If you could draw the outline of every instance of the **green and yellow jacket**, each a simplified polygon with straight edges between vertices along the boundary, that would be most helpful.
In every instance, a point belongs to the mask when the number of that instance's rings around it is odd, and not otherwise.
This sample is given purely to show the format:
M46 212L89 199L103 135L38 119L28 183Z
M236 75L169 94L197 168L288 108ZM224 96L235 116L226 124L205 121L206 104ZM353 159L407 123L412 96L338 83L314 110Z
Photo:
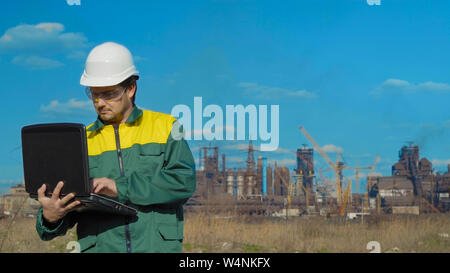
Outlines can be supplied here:
M177 120L170 115L146 110L142 110L135 106L132 113L126 122L116 127L103 124L100 118L86 128L89 159L90 178L106 177L115 180L118 193L117 201L127 204L137 209L138 213L136 217L130 217L90 211L81 212L72 211L56 224L50 225L42 216L42 206L39 210L36 225L37 231L42 240L50 240L57 236L63 235L77 223L77 234L81 252L181 252L183 235L183 204L192 196L196 187L195 164L192 154L186 141L172 136L171 131L177 128L174 124Z

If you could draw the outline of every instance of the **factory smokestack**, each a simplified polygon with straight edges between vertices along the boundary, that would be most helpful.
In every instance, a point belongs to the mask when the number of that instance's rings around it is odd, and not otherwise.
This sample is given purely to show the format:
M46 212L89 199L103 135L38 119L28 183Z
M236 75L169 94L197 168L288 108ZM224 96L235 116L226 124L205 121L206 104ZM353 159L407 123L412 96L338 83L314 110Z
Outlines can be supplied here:
M262 193L264 196L267 195L267 171L266 167L267 159L268 158L264 157L262 159ZM449 167L450 169L450 164Z

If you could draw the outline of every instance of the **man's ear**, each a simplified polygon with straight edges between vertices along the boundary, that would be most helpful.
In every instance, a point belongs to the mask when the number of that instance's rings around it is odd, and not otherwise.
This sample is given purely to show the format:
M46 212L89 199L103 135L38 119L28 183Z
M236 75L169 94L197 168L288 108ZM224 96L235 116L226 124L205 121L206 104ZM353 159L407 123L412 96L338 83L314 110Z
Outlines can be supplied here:
M136 84L134 84L128 87L126 93L127 91L127 95L131 100L134 95L135 95L136 89Z

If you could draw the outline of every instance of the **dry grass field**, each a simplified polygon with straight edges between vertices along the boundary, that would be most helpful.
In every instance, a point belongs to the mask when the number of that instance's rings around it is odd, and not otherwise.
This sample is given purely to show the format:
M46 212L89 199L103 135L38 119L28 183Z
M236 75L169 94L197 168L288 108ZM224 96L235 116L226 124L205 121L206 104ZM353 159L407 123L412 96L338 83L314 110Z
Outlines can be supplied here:
M342 218L304 217L292 217L287 220L248 217L244 218L220 218L200 216L185 217L185 238L184 251L189 252L243 252L320 253L368 253L367 243L371 241L379 241L381 252L450 252L450 214L441 215L403 216L388 216L373 218L364 222L347 220Z
M71 250L66 250L67 243L76 239L76 230L74 229L69 230L65 236L55 238L54 240L46 242L41 240L38 235L35 228L35 219L29 218L21 218L17 217L13 222L11 218L5 218L0 220L0 252L17 253L53 253L70 252Z
M245 217L221 217L196 214L187 214L185 218L185 239L183 245L183 252L226 252L237 253L260 252L273 252L292 253L296 252L321 253L341 253L345 252L358 253L369 253L366 247L368 242L373 241L379 242L381 252L398 252L402 253L421 252L450 252L450 214L442 214L414 216L386 216L370 219L364 219L364 223L337 218L309 217L292 217L287 220L279 218ZM28 218L16 218L13 224L10 218L0 220L0 234L1 252L71 252L66 247L68 242L76 239L75 229L70 230L65 236L46 242L40 240L35 230L35 220Z

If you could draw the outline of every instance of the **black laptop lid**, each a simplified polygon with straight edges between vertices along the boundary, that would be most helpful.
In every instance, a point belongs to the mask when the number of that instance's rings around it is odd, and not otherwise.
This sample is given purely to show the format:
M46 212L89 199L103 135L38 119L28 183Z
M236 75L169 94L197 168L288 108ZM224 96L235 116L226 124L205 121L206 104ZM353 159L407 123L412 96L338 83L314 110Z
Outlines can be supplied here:
M22 148L25 187L30 196L36 198L38 190L42 184L47 184L47 194L51 193L59 181L64 181L64 186L61 193L64 195L73 192L78 196L89 196L90 192L89 181L89 173L87 147L85 128L83 124L73 123L53 123L49 124L39 124L26 126L22 128Z

